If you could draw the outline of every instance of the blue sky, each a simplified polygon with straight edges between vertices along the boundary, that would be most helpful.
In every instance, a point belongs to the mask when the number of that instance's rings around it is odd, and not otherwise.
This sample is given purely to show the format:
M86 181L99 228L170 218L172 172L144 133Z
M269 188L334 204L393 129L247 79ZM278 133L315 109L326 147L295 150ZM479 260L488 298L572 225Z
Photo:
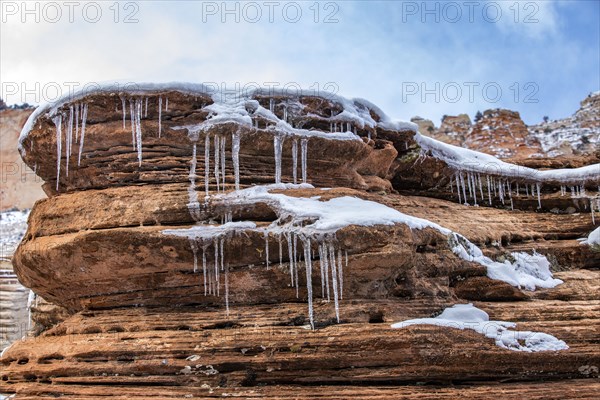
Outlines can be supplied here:
M282 86L327 87L342 95L369 99L393 117L407 120L416 114L438 123L443 114L467 113L472 117L477 110L500 107L519 111L526 123L534 124L547 115L554 119L571 115L588 93L600 90L600 1L510 1L407 2L397 1L278 2L270 6L265 2L228 2L226 6L235 13L224 15L223 2L179 1L150 1L120 2L118 17L111 2L96 2L83 11L84 1L73 9L73 22L69 21L67 5L58 1L62 16L56 21L54 10L42 2L28 3L32 13L24 14L19 1L2 5L3 19L0 34L0 75L3 96L9 103L53 99L57 88L109 80L211 82L243 85L252 82ZM124 23L125 16L131 13L136 23ZM103 14L94 23L96 4ZM323 20L330 14L330 24ZM268 21L272 9L273 22Z

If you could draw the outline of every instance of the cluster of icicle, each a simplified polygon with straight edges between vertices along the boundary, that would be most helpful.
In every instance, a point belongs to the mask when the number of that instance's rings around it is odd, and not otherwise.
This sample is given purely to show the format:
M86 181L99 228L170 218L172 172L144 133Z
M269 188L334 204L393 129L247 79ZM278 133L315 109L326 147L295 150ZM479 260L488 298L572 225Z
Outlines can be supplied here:
M491 205L493 204L493 199L499 199L503 205L509 202L512 209L514 209L513 196L523 196L537 198L538 204L538 208L542 208L541 197L541 183L523 183L517 182L513 183L510 179L486 175L482 178L480 173L465 171L467 172L457 171L450 179L451 194L456 188L456 193L459 203L467 205L472 205L477 206L484 203ZM567 196L567 189L569 189L571 198L588 199L589 201L586 207L589 206L591 212L593 224L595 224L595 212L600 210L600 197L588 195L584 184L570 186L562 185L560 188L560 193L562 197ZM600 193L600 186L597 191Z
M299 231L297 226L285 225L274 228L256 228L253 223L243 222L228 222L222 226L224 230L213 236L203 237L197 236L189 237L194 259L193 269L194 273L201 273L205 296L221 296L221 285L224 290L226 312L229 316L229 265L224 258L224 248L228 240L236 235L250 230L264 234L265 242L264 252L265 256L264 264L267 270L271 269L273 262L270 258L270 241L274 240L278 243L279 257L278 265L280 269L284 268L283 259L287 251L291 287L296 289L296 297L299 298L300 279L299 274L303 267L305 274L310 327L314 329L313 292L313 274L314 244L318 250L321 285L321 296L328 303L333 299L337 321L340 321L339 303L343 298L343 282L344 270L348 265L348 252L337 247L335 235L312 236ZM210 249L213 254L212 260L206 256Z
M538 208L541 208L541 185L539 182L531 184L523 183L523 189L518 181L515 185L508 179L485 175L485 183L482 182L482 178L480 173L467 172L457 171L450 181L451 192L454 193L455 185L459 203L469 205L469 199L471 199L474 206L479 206L478 197L482 203L487 202L491 206L493 198L499 198L502 204L509 200L512 209L514 208L513 201L513 194L516 196L523 194L527 196L537 197L538 203Z
M79 144L78 161L79 166L84 145L86 125L88 111L88 107L87 103L77 103L70 106L68 112L62 112L57 114L53 119L56 129L57 155L56 191L59 187L59 181L61 169L62 147L62 135L63 121L66 121L65 145L66 169L66 176L69 176L69 167L73 144Z
M66 172L66 176L69 177L69 166L73 143L79 144L78 163L78 167L81 163L81 157L84 145L86 124L88 111L88 103L76 103L69 106L68 112L64 111L59 111L53 119L55 126L57 155L56 190L59 191L59 186L62 158L63 126L66 122L65 144ZM132 135L132 142L133 150L137 152L138 163L141 167L142 161L142 134L141 119L148 117L148 98L131 98L128 100L121 95L121 105L123 130L127 129L127 121L130 120L130 124ZM158 135L161 136L162 126L162 113L163 101L161 96L158 100ZM168 111L168 97L165 102L165 111ZM130 118L127 117L128 109ZM129 100L129 107L126 106ZM75 136L73 141L73 133Z

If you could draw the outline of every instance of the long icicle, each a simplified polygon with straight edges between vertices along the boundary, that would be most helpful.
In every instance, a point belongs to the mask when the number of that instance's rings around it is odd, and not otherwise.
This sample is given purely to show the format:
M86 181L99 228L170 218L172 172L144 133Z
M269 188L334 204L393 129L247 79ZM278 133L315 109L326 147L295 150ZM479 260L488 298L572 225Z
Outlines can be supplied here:
M57 116L52 119L56 127L56 132L57 154L57 163L56 184L56 191L60 190L59 189L59 185L61 165L62 151L62 114L58 114Z
M321 260L321 267L324 268L325 278L325 282L327 298L327 302L330 302L330 295L329 274L329 259L327 243L325 241L322 245L323 249L323 254Z
M307 166L308 144L308 138L302 138L301 143L301 160L302 168L301 166L302 172L302 181L303 183L307 183Z
M274 146L275 168L275 183L281 183L282 170L282 156L283 142L283 138L276 133L274 136Z
M290 234L286 235L286 239L288 243L289 266L290 270L290 274L291 284L293 288L294 286L294 268L293 264L294 262L293 245L291 235L292 237L293 233L288 233Z
M203 247L202 255L203 267L203 272L204 290L204 295L207 296L207 264L205 248Z
M240 134L239 130L232 133L232 158L234 170L235 178L235 190L240 190L240 174L239 163L240 141Z
M207 132L206 134L205 141L205 171L204 169L205 175L205 194L208 198L209 193L210 171L210 136Z
M73 132L74 114L74 110L71 104L69 112L69 118L67 127L66 146L66 176L69 177L69 167L70 159L72 148Z
M220 158L221 164L222 186L222 190L225 191L226 181L226 149L226 137L224 136L222 137L221 138L220 143L221 149L220 147L221 153Z
M158 109L158 135L159 139L161 137L162 125L162 98L163 97L159 96Z
M320 243L318 246L320 264L321 282L322 294L322 298L325 298L325 271L323 263L324 256L323 255L323 247Z
M311 327L314 331L314 322L313 299L312 276L311 244L310 238L308 237L304 243L304 254L306 274L307 296L309 316L309 319Z
M296 286L296 297L299 298L299 288L298 265L299 263L298 250L297 235L293 235L293 243L294 265L295 282Z
M269 237L267 232L265 232L265 251L266 267L268 271L270 269L269 256Z
M132 145L133 151L136 151L136 131L135 127L136 123L136 117L134 100L130 98L130 119L132 135Z
M339 315L339 305L338 278L337 274L335 249L332 243L330 243L329 246L330 261L331 271L331 277L334 296L334 301L336 317L338 324L340 320Z
M216 186L217 194L220 190L220 136L215 134L214 139L214 150L215 148L214 157L215 166L214 169L214 175L216 179Z
M142 139L141 120L142 106L142 102L139 98L136 102L136 140L137 152L139 165L141 168L142 162Z
M292 142L292 167L293 183L297 185L297 174L298 154L298 139L294 138Z
M81 125L81 131L80 142L78 158L78 166L80 165L81 161L81 156L83 151L85 136L86 125L88 109L88 105L86 102L83 106L82 110Z

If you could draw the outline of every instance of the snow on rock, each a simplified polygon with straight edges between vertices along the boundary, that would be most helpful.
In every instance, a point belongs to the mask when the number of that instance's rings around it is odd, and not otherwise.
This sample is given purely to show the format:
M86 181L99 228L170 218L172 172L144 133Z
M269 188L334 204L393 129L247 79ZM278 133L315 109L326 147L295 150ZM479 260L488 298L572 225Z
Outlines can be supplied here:
M515 351L532 352L565 350L569 348L565 342L551 335L540 332L511 330L517 326L512 322L490 320L488 314L484 311L475 307L470 304L458 304L446 309L438 316L434 318L427 318L413 319L393 324L390 326L397 329L422 324L453 328L462 330L470 329L491 339L495 339L495 344L502 348Z
M424 151L430 152L432 156L443 161L451 167L457 170L496 176L519 179L535 182L558 182L566 184L580 184L587 181L600 181L600 163L574 169L538 170L505 162L491 155L447 144L426 136L416 133L414 138Z
M535 252L532 254L521 252L511 254L514 259L513 263L507 260L501 263L484 256L481 250L461 235L453 233L449 236L453 252L463 259L474 262L479 263L487 268L487 276L492 279L504 281L515 287L522 288L533 291L536 287L545 288L552 288L564 282L553 277L549 268L550 264L546 257Z
M198 271L198 250L202 248L202 267L205 295L219 295L220 279L219 271L224 271L226 283L229 267L224 268L223 248L227 239L233 235L248 232L261 233L265 238L266 267L269 268L268 249L270 237L279 242L280 265L283 251L283 238L287 243L291 284L299 295L298 268L303 265L306 272L310 323L314 329L312 275L313 244L317 247L321 265L322 297L330 300L330 281L333 294L337 319L339 323L339 302L343 297L343 265L347 265L347 249L340 249L334 234L339 230L350 225L365 226L405 224L411 229L433 228L448 236L449 244L456 255L465 260L478 263L487 268L488 277L506 282L516 287L534 291L536 287L551 288L563 282L558 279L553 279L547 258L537 253L512 253L513 261L496 262L484 256L480 249L461 235L430 221L405 214L379 203L349 196L337 197L322 202L320 196L306 197L295 197L280 193L271 193L276 190L283 191L291 189L313 189L311 184L278 184L251 187L212 197L230 206L236 205L241 206L264 203L274 210L278 219L266 227L258 227L254 222L246 221L233 222L230 215L224 216L225 223L221 225L197 225L191 228L162 230L163 234L189 238L194 257L194 272ZM207 267L205 249L214 247L214 271ZM226 284L226 304L229 309L228 288ZM346 259L343 263L343 253Z
M587 238L582 240L581 241L582 244L586 244L592 246L596 245L600 247L600 227L598 228L597 228L589 234Z

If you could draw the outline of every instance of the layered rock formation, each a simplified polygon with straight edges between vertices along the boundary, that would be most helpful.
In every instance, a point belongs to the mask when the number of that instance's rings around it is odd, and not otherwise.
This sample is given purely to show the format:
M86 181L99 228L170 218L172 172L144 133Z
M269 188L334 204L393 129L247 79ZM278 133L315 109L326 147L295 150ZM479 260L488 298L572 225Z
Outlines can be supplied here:
M3 354L0 392L17 393L19 398L43 397L92 398L110 394L117 397L212 397L305 398L329 396L380 398L402 391L409 398L426 394L417 383L436 385L439 396L481 398L492 382L505 381L500 390L535 399L544 386L560 397L577 387L582 398L598 389L599 353L594 343L600 303L599 253L575 240L594 229L590 211L600 179L600 165L550 172L522 169L516 174L508 164L447 146L415 133L415 125L394 122L369 102L303 93L215 93L203 87L186 85L145 85L132 90L105 88L36 111L21 137L23 159L43 178L50 198L37 203L31 214L28 231L13 260L20 280L45 299L68 310L53 322L67 318L33 340L16 343ZM544 332L568 343L569 350L529 353L503 349L474 332L420 325L394 331L389 324L411 318L433 316L452 304L473 301L493 319L518 322L518 329ZM539 213L551 206L566 208L579 203L579 213ZM460 201L496 207L470 207L451 201L461 192ZM573 184L573 198L560 192ZM466 390L448 386L449 382L468 385Z

